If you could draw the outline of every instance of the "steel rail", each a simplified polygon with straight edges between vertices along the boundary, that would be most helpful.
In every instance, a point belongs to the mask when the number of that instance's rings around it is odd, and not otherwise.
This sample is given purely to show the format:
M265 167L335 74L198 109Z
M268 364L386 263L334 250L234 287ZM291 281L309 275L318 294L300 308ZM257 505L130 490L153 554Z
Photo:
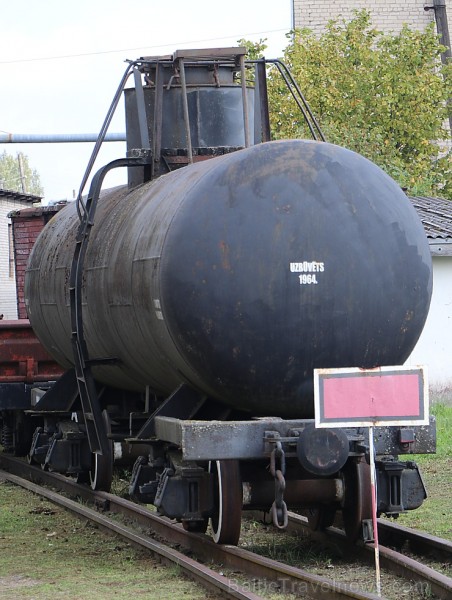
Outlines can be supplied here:
M452 561L452 542L429 534L425 532L419 531L388 521L382 519L378 519L378 527L380 536L383 542L387 539L390 539L391 543L400 546L407 540L415 553L427 553L437 555L441 560L448 561Z
M0 477L7 480L49 500L54 503L70 511L79 517L83 517L96 524L105 531L112 532L136 545L149 550L167 564L176 564L188 575L199 583L215 592L220 592L224 597L242 600L261 600L260 596L246 590L241 586L235 584L231 585L231 581L226 577L199 563L195 560L172 548L147 536L140 534L128 527L94 510L39 485L5 471L0 471Z
M185 531L182 527L150 511L146 508L124 499L105 492L95 492L86 486L82 486L62 476L44 471L17 459L0 454L0 466L5 469L13 470L25 478L44 482L62 489L71 496L78 496L97 505L101 509L126 516L135 522L148 528L155 534L190 551L201 559L217 563L259 579L273 582L274 588L267 583L261 584L274 591L304 595L321 600L332 600L353 598L357 600L378 600L378 595L354 589L350 586L309 573L299 568L289 566L238 547L215 544L206 536ZM234 580L228 580L232 588L239 587Z
M387 543L399 547L408 542L414 554L434 556L441 561L448 562L452 561L452 542L448 540L434 536L425 532L402 526L383 519L377 519L379 531L379 537L383 543L383 547ZM337 543L348 547L348 543L342 530L335 527L328 528L323 532L315 532L310 529L307 518L303 516L289 511L289 526L293 529L302 528L310 531L312 535L320 540L325 540L327 536L333 536L337 539Z
M232 569L244 572L248 575L274 582L286 593L293 593L297 595L306 595L324 600L330 598L377 599L375 594L353 590L345 584L341 584L319 576L308 573L302 569L285 565L279 562L251 552L239 547L215 544L209 537L185 531L181 526L151 512L146 508L135 504L129 501L104 492L96 492L96 496L102 503L106 502L109 511L118 513L128 517L148 527L157 534L189 550L202 559L222 564Z
M452 596L452 579L419 562L383 545L379 545L380 562L382 566L392 573L428 586L431 592L437 597L443 600L449 600ZM386 522L379 519L378 526L384 535L392 535L400 544L407 540L416 552L417 548L432 551L444 561L450 561L452 554L452 544L447 540L443 540L434 536ZM371 543L351 546L343 531L334 527L329 527L323 532L313 532L315 537L324 541L333 539L345 552L351 553L359 559L368 562L373 562L375 546ZM289 511L289 522L292 529L300 528L305 529L309 528L307 518Z

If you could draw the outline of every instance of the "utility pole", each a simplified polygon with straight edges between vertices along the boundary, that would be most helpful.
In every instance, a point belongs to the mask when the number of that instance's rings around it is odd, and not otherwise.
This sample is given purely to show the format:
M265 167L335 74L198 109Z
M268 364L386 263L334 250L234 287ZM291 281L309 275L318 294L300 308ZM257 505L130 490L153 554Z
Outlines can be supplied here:
M17 155L19 169L19 173L21 182L21 188L23 193L27 193L26 179L24 171L23 158L22 153L19 152Z
M446 6L446 0L433 0L433 6L428 6L424 7L424 10L434 10L435 17L438 35L439 35L441 44L445 47L445 51L441 53L441 60L444 65L451 62L452 58L452 53ZM452 134L452 100L448 99L449 115L449 126Z
M434 3L433 10L434 9L437 28L441 43L446 49L441 55L442 64L445 64L450 61L452 57L450 36L449 31L446 7L446 0L434 0L433 5Z

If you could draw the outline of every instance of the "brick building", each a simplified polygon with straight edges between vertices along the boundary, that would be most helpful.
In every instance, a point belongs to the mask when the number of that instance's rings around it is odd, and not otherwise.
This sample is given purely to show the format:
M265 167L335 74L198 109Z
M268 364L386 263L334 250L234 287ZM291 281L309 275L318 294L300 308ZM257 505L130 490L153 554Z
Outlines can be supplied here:
M25 272L30 252L40 232L57 211L63 207L64 203L53 206L43 206L13 211L10 215L12 223L12 233L15 256L15 268L17 288L17 317L20 319L27 319L27 313L24 298L24 286ZM16 304L16 287L14 290L14 301Z
M415 29L423 30L427 24L435 20L435 14L433 10L424 11L424 7L433 7L433 0L398 0L398 2L392 2L388 0L293 0L293 23L296 28L308 27L316 33L321 34L330 19L344 19L348 21L352 18L354 10L366 9L371 13L374 26L378 29L385 32L399 32L404 23ZM445 0L447 13L451 16L452 10L452 0Z
M38 196L0 189L0 314L5 319L17 319L16 294L16 284L14 264L13 236L11 219L9 217L9 213L15 210L23 208L41 200Z

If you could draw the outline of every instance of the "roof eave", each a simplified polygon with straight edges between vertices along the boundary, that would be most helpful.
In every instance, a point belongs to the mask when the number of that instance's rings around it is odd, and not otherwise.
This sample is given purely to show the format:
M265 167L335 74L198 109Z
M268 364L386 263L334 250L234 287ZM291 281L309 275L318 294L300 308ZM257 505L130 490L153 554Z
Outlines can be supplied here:
M452 256L452 238L446 238L442 239L436 238L434 239L428 239L429 243L430 251L432 256Z

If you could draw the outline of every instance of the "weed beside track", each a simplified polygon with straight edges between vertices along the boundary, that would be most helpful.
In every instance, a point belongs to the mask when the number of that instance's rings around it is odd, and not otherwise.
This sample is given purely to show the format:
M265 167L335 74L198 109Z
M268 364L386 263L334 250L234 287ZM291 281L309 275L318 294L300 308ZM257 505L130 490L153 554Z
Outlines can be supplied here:
M112 596L121 600L144 598L151 600L171 597L175 599L203 599L209 596L202 587L180 576L180 569L163 566L149 554L102 532L90 523L76 519L66 511L4 480L0 485L0 600L46 600L50 599L85 600L110 600Z

